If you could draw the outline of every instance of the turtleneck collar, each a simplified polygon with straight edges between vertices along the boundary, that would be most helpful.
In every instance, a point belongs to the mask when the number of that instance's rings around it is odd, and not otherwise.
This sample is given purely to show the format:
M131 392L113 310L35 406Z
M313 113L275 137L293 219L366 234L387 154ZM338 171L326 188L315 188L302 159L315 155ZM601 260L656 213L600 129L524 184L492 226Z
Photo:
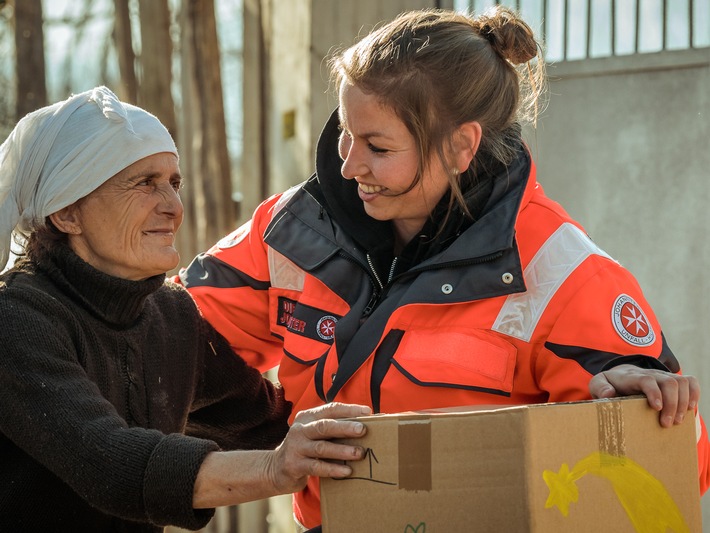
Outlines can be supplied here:
M116 327L126 327L135 322L142 312L146 298L160 288L165 280L165 274L157 275L141 281L133 281L115 277L99 271L81 259L65 244L56 244L50 249L43 249L38 257L32 258L40 270L50 277L68 296L98 318Z

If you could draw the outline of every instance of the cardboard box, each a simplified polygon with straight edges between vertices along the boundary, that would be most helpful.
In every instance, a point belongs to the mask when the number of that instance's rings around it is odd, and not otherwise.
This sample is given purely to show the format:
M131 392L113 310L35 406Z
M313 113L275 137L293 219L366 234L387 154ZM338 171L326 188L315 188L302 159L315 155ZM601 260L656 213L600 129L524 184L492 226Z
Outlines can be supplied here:
M358 442L368 450L366 460L351 463L353 475L346 479L321 479L323 527L325 533L371 532L416 533L490 532L494 533L549 532L702 532L694 416L687 416L683 424L670 428L660 427L657 413L647 406L645 398L632 398L498 408L481 408L419 412L362 417L368 428L367 436Z

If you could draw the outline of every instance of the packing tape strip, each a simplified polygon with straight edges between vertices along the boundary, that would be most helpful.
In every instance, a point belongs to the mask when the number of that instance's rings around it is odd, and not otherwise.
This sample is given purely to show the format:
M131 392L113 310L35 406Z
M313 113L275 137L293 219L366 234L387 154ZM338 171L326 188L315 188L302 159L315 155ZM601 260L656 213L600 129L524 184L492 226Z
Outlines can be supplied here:
M623 413L621 402L602 402L597 403L596 409L598 425L599 451L617 457L622 457L626 456L626 449L624 425Z
M398 488L411 491L431 491L432 485L431 446L431 420L429 418L401 421L398 425L398 457L399 463Z

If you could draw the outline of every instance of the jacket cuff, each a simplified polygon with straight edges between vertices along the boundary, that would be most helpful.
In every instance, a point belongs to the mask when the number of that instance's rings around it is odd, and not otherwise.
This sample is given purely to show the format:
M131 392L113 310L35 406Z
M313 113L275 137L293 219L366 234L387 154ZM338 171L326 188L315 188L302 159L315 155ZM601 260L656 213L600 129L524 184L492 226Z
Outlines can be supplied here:
M193 509L192 505L195 480L203 460L208 453L219 450L218 445L212 441L194 438L178 434L171 434L163 438L153 451L146 468L144 484L144 502L146 513L152 523L159 525L171 525L186 529L195 530L203 528L214 515L215 509Z

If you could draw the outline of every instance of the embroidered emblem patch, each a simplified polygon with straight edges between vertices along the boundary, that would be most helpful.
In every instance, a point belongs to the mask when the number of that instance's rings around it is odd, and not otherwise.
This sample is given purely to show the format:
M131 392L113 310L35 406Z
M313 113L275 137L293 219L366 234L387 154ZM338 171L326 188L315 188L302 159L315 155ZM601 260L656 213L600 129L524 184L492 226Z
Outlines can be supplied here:
M319 336L320 337L325 340L329 340L333 339L334 335L335 325L337 322L337 318L331 315L327 315L319 319L316 326L316 330Z
M637 303L629 295L621 294L617 298L612 307L612 321L615 329L620 336L628 343L635 346L646 346L652 344L655 339L655 334L646 316Z

